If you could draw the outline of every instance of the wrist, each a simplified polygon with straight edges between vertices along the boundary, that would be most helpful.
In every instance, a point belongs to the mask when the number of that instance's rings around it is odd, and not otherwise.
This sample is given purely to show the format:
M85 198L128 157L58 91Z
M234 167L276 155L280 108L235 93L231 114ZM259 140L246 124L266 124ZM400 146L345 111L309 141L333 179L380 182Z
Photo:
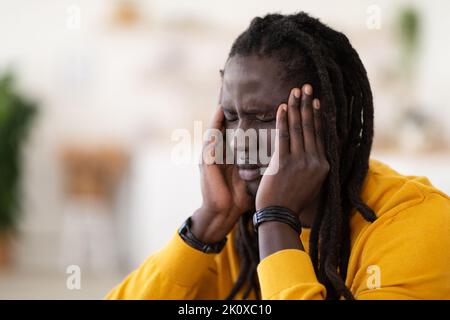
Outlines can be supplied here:
M253 225L256 233L258 230L259 226L271 222L277 222L285 224L291 227L299 236L302 230L302 227L297 215L293 211L288 208L280 206L269 206L258 210L253 214Z
M258 240L259 244L260 260L262 260L267 257L279 251L290 249L296 249L304 251L305 250L298 234L292 227L285 223L277 221L269 221L260 225L258 229Z
M205 253L217 253L221 252L225 245L227 241L226 237L221 240L217 242L205 242L200 240L193 234L191 229L192 225L192 217L189 217L181 226L178 231L179 236L190 246L195 249Z
M268 221L268 222L261 224L258 229L258 235L271 235L274 240L282 239L295 240L296 243L299 239L299 236L292 227L285 223L277 221ZM274 242L279 242L278 240Z
M210 211L202 207L201 207L195 211L191 218L192 223L191 230L195 237L201 241L207 243L214 243L218 242L222 240L227 236L227 232L217 227L218 223L214 221L213 217L218 215L212 215Z

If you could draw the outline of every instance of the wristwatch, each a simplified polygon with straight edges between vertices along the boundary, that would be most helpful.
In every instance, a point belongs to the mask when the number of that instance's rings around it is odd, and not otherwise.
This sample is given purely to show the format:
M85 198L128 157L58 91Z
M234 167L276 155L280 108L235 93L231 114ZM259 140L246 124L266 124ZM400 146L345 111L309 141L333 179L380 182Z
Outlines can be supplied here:
M178 231L178 233L185 243L186 243L193 248L206 253L217 253L221 252L226 243L227 239L226 237L219 242L213 243L205 243L201 241L195 237L191 230L192 220L190 216L181 226Z

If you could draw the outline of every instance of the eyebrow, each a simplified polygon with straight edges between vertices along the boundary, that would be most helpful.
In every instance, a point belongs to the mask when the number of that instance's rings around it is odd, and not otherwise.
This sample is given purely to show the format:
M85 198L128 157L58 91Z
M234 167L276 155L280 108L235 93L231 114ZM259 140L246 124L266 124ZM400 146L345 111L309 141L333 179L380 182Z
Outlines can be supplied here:
M268 113L269 112L275 111L275 109L273 106L266 104L262 107L261 103L259 106L260 107L252 105L244 107L243 113L248 114ZM235 107L231 107L226 105L222 105L222 107L225 112L232 113L236 113Z
M235 112L235 110L233 109L236 109L232 107L228 104L222 104L222 109L225 111L231 112Z
M244 113L250 114L265 113L269 112L274 111L276 110L277 104L271 104L266 101L261 101L253 99L250 99L246 101L246 102L243 109L244 109ZM236 112L234 103L231 101L224 101L223 105L222 103L222 108L226 111L231 113Z
M276 108L276 104L271 104L266 101L260 101L252 99L251 99L247 101L246 102L245 107L245 111L249 113L255 113L271 111Z

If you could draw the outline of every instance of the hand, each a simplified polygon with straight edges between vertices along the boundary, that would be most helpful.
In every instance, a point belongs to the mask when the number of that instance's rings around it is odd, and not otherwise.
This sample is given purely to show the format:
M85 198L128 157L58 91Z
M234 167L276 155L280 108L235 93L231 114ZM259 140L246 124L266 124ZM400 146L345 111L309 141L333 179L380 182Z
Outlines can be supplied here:
M272 206L284 206L299 214L319 195L322 185L329 171L329 165L327 161L321 136L320 103L318 99L312 99L312 87L307 83L302 90L294 88L289 96L288 105L282 104L278 109L276 123L277 133L274 153L269 164L268 172L272 171L271 175L265 174L262 179L256 197L256 209Z
M213 141L214 139L206 142L203 146L202 155L204 161L200 164L201 184L203 203L201 207L196 211L192 217L192 231L197 238L203 242L212 243L217 242L225 238L232 229L241 215L245 212L252 209L254 205L245 188L245 182L239 177L236 165L222 164L218 164L206 159L215 156L214 151L219 141ZM224 117L223 110L220 106L216 112L209 129L215 129L223 132L223 125Z

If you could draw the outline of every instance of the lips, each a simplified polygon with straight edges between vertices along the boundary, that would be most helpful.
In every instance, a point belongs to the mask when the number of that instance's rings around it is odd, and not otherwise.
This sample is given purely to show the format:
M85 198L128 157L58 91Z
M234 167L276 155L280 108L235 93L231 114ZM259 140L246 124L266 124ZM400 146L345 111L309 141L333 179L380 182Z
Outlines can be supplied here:
M238 173L242 180L247 181L252 181L257 179L260 178L261 174L261 170L259 166L253 165L240 165L242 166L238 166Z

